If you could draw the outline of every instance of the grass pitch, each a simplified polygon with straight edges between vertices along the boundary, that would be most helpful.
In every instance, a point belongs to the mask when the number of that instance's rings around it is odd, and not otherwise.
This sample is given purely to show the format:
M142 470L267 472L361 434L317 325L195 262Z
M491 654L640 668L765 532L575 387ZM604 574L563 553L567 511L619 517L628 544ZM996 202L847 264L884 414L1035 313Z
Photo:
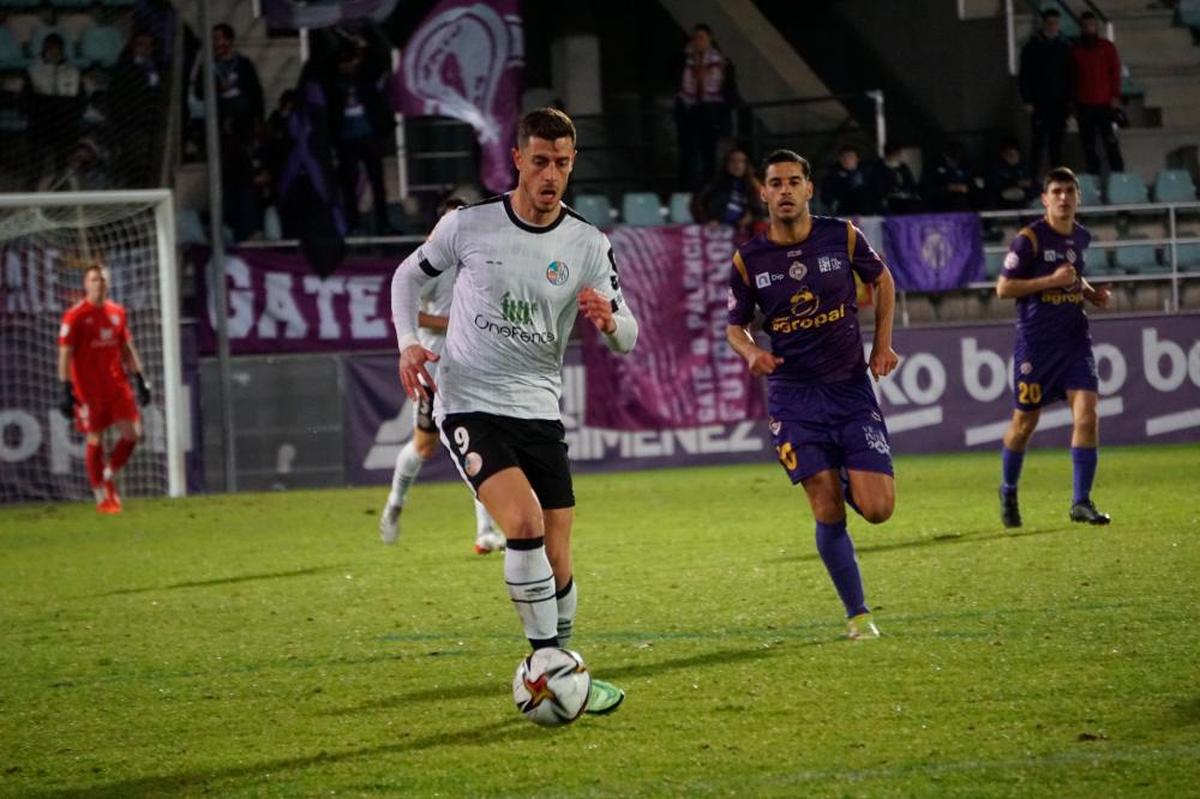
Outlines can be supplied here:
M1200 796L1200 624L1200 448L1194 446L1102 450L1096 498L1116 521L1108 530L1069 524L1070 462L1065 449L1034 451L1026 461L1022 492L1025 528L1013 534L999 528L995 495L1000 458L981 455L899 458L897 516L879 528L851 519L869 595L884 639L846 642L840 605L817 556L805 500L775 464L579 477L575 549L581 608L574 642L596 674L624 686L629 698L616 714L549 731L525 722L510 703L510 679L525 645L502 583L502 556L471 553L473 515L463 486L417 484L396 547L381 546L374 527L382 489L129 501L122 516L104 519L86 505L30 506L0 511L0 794L7 796L453 796L586 797L643 796Z

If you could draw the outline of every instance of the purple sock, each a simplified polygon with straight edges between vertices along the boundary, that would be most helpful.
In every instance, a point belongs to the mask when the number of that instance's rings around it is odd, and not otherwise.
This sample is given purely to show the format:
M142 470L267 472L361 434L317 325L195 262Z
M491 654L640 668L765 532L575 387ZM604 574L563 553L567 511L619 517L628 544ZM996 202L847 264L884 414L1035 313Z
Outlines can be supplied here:
M1011 450L1006 447L1002 447L1002 490L1007 494L1012 494L1016 492L1025 453Z
M1074 479L1074 504L1090 500L1090 492L1093 484L1097 466L1097 448L1071 447Z
M834 524L816 522L816 543L818 551L827 569L849 617L868 612L864 599L864 590L852 540L846 529L845 520Z

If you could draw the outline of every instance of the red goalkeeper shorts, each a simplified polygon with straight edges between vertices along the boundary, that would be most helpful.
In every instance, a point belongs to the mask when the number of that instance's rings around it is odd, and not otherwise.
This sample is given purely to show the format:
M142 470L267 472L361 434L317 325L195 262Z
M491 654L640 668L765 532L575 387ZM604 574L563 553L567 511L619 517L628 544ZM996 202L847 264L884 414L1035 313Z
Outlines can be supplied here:
M79 431L85 434L92 433L100 433L114 424L121 421L136 422L140 420L139 411L131 393L125 392L97 403L76 403L76 425Z

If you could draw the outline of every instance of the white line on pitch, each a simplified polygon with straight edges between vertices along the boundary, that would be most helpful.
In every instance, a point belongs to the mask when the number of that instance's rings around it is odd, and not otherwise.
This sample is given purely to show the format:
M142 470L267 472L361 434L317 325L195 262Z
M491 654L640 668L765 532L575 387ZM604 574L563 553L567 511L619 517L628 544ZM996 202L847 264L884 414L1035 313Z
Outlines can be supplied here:
M1184 411L1150 418L1146 420L1146 436L1151 436L1174 432L1194 427L1200 427L1200 407Z
M1001 440L1010 423L1008 420L972 427L965 429L965 441L967 446L971 446ZM1068 426L1072 423L1070 407L1061 407L1049 412L1041 413L1037 429L1042 430ZM1123 400L1119 396L1099 400L1097 404L1097 413L1099 417L1115 416L1123 412Z

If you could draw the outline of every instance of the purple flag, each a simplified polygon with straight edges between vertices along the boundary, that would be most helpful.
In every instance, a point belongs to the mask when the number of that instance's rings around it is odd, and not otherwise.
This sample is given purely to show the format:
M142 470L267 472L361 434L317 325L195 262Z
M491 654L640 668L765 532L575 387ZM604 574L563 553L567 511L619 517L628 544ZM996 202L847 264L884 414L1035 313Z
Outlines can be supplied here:
M888 216L883 223L886 260L895 278L897 288L909 291L939 292L960 288L971 282L985 280L985 267L980 216L971 213Z
M726 342L728 283L735 243L732 227L682 226L616 228L609 233L624 295L639 322L639 339L635 353L625 357L610 354L591 324L582 324L588 396L606 399L587 403L586 422L591 426L621 430L655 430L667 428L691 428L740 422L765 414L761 381L752 378L743 360Z
M330 27L354 20L369 19L379 23L385 21L395 9L398 0L309 0L302 2L295 0L263 0L262 7L269 28L275 30Z
M449 116L473 126L482 151L480 182L491 192L500 193L513 186L513 169L510 150L515 137L524 73L523 29L517 0L443 0L425 18L404 47L401 66L392 79L391 96L393 108L408 116Z

